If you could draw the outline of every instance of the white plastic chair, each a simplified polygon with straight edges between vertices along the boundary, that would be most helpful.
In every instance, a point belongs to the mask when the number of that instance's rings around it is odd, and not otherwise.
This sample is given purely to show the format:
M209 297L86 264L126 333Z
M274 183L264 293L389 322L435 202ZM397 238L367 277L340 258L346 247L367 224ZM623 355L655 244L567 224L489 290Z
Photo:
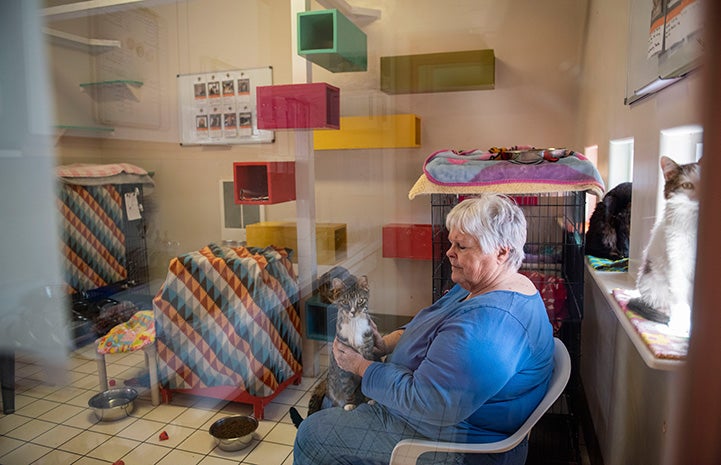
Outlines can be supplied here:
M571 369L571 362L569 354L565 346L558 338L554 338L554 369L551 381L547 392L539 404L517 431L506 439L491 443L479 444L439 442L427 440L413 439L406 439L399 442L394 448L389 465L415 465L420 455L427 452L478 453L491 454L509 451L521 443L523 439L530 435L531 430L549 408L553 405L565 388L569 380Z

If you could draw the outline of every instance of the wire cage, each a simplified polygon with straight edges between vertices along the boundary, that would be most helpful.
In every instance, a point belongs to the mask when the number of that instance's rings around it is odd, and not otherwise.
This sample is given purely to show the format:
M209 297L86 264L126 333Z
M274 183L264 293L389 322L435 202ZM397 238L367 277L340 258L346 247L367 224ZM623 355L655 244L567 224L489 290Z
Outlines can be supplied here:
M523 211L527 221L527 239L524 250L526 256L520 269L534 284L543 298L550 321L554 329L554 335L562 340L568 349L572 363L571 377L564 393L536 427L529 446L529 463L580 463L579 435L580 369L580 353L581 321L583 314L585 219L585 204L586 192L577 191L509 195ZM433 294L434 302L444 295L454 284L451 280L451 268L446 253L449 247L448 232L445 226L445 217L454 206L468 196L452 194L431 194Z

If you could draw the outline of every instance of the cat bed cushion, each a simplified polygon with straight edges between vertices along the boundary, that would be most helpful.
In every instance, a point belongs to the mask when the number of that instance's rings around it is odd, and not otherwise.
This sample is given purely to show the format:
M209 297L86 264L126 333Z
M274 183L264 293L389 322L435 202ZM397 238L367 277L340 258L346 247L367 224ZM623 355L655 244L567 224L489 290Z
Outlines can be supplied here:
M480 150L463 151L443 150L431 154L424 163L423 173L412 188L408 195L411 200L418 194L476 194L488 192L512 194L569 191L588 191L601 198L605 189L604 182L593 164L580 153L561 149L553 150L554 157L539 157L537 162L527 163L512 159L501 159L496 152L484 152ZM545 152L533 149L523 153Z
M656 358L674 360L685 360L688 349L688 337L679 336L669 333L667 325L647 320L634 312L628 309L627 304L630 299L639 296L638 290L616 289L612 289L612 295L630 321L641 338Z
M624 272L628 271L629 262L629 258L624 258L617 260L613 260L605 258L596 257L591 255L587 255L588 260L591 266L596 270L601 271L620 272Z
M155 341L155 322L152 310L136 312L127 322L119 324L111 329L107 334L97 340L97 352L101 354L109 354L130 352L139 350Z

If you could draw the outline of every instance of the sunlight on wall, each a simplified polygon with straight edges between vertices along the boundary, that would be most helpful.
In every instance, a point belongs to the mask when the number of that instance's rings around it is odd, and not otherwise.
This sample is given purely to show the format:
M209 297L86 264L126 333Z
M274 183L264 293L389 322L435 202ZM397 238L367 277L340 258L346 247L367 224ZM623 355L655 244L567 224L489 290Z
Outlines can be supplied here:
M596 196L591 194L586 194L586 220L587 226L594 209L598 200ZM598 148L597 144L592 146L588 146L584 148L584 155L597 167L598 152Z
M625 138L610 141L609 150L609 167L607 191L621 183L632 181L633 177L634 138Z
M701 126L695 125L689 125L666 129L660 131L660 141L659 158L662 156L667 156L671 158L680 165L697 161L702 157L703 143L703 130ZM664 179L661 173L657 189L657 211L660 212L664 203L663 195Z

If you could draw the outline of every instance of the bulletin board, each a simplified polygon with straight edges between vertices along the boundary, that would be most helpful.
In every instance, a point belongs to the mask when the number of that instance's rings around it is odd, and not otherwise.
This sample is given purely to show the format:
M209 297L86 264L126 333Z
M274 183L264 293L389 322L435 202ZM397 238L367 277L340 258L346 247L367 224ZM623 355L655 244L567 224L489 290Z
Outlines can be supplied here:
M270 143L274 142L274 131L259 130L257 126L256 95L256 87L272 85L272 67L178 75L179 111L181 145L221 145Z
M650 94L641 92L646 86L657 81L671 82L682 77L699 66L703 55L702 28L703 19L702 10L702 3L709 0L630 0L630 22L627 67L627 84L625 103L631 104Z

